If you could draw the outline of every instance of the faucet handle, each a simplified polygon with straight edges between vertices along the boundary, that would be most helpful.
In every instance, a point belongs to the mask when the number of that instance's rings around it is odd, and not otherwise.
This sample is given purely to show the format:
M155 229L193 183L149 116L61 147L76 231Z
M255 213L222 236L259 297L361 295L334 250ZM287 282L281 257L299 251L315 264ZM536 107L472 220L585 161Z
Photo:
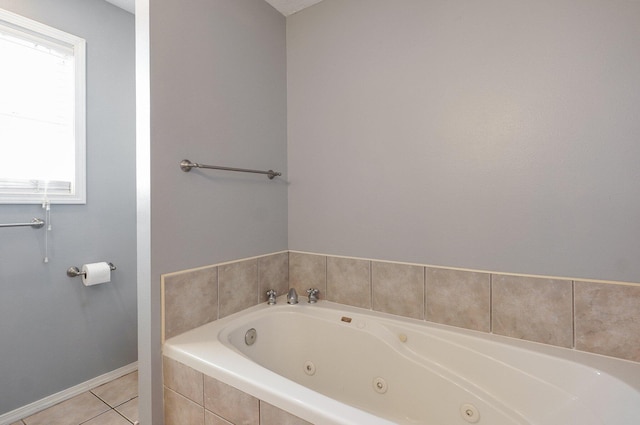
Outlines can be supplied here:
M316 303L318 300L319 289L315 288L310 288L307 290L308 298L308 303Z
M273 305L276 304L276 291L272 289L271 289L267 291L266 294L268 298L268 303L269 305Z

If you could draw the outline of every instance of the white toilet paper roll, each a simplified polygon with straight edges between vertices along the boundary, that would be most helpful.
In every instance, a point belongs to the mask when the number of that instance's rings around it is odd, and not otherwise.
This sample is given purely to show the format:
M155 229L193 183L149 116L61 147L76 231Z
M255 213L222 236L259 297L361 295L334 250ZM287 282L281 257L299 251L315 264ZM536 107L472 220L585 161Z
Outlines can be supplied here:
M90 286L106 282L110 282L111 270L110 265L106 262L101 262L97 263L84 264L82 267L82 272L86 273L82 276L82 281L85 286Z

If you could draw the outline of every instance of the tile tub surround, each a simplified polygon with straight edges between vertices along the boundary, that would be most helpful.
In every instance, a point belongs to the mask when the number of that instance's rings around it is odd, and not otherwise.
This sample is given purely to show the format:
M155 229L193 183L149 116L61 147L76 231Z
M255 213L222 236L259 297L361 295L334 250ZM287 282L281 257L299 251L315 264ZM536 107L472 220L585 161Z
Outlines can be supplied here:
M309 287L320 288L320 298L344 304L483 332L487 332L640 362L640 284L529 276L344 257L288 251L163 276L163 312L164 336L170 337L255 304L266 301L266 289L274 288L281 295L293 286L303 296ZM225 306L221 314L219 306Z
M327 290L327 257L323 255L307 254L293 252L289 252L289 287L295 288L299 295L305 295L308 288L315 288L319 289L319 298L326 298Z
M163 313L164 335L169 338L214 320L218 319L218 269L214 266L165 276L163 282Z
M163 340L257 304L267 300L266 291L273 288L279 295L286 293L289 286L289 252L281 252L263 256L162 275L162 332Z
M591 282L575 281L575 345L576 349L640 362L640 345L637 340L640 336L640 286L624 285L603 285Z
M393 263L371 262L371 284L373 303L373 310L416 319L424 319L425 272L423 267L411 265Z
M491 274L487 273L426 267L426 309L425 316L427 320L453 326L485 332L491 332L491 317L489 313L491 304Z
M572 281L567 280L501 275L492 275L492 331L496 334L569 348L573 346L573 338Z
M326 295L327 300L343 304L349 304L353 306L368 309L372 309L371 283L371 262L364 260L333 257L327 257L327 272Z
M241 425L306 425L310 423L303 420L235 388L208 376L172 359L163 356L164 389L165 405L165 425L220 425L224 424Z

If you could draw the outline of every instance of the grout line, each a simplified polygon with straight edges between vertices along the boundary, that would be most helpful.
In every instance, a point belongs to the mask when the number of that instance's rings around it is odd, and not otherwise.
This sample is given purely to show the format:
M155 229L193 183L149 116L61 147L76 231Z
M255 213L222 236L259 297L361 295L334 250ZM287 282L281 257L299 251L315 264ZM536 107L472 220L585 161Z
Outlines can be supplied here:
M260 278L261 278L260 267L260 263L259 259L256 259L256 286L257 286L256 290L257 294L257 298L256 305L262 303L261 287L261 283Z
M324 269L325 267L324 274L324 288L325 292L324 297L326 300L328 297L328 256L324 255Z
M575 308L575 280L573 280L572 283L572 305L571 303L572 310L571 314L572 322L572 348L575 349L576 347L576 329Z
M217 266L215 267L216 279L216 297L217 301L216 312L216 320L220 320L220 278L219 267Z
M489 274L489 284L490 282L489 291L489 333L491 334L495 333L493 331L493 273Z
M160 319L161 343L164 344L165 340L166 331L165 316L166 318L165 303L166 302L165 295L165 277L161 275L160 282L161 286L160 291Z
M201 380L202 386L202 404L203 410L206 410L205 406L206 402L205 403L206 397L206 384L205 375L204 373L200 373ZM163 397L163 404L164 402L164 395ZM163 379L163 385L164 383L164 377ZM206 418L206 414L205 412L205 416Z
M423 319L424 321L428 321L427 316L427 266L423 267Z
M91 393L93 395L101 401L107 406L110 408L98 414L79 423L79 425L85 424L90 421L102 415L107 413L112 410L114 410L109 404L105 402L97 396L95 394Z
M93 396L97 398L104 403L111 409L115 408L109 404L109 403L93 392L94 389L98 387L96 387L89 390L89 391Z
M370 306L370 310L374 311L373 310L373 283L372 268L373 270L372 262L373 261L369 260L369 286Z
M373 278L373 261L369 260L369 266L370 274L369 272L370 288L370 297L371 303L370 310L375 312L374 307L374 299Z

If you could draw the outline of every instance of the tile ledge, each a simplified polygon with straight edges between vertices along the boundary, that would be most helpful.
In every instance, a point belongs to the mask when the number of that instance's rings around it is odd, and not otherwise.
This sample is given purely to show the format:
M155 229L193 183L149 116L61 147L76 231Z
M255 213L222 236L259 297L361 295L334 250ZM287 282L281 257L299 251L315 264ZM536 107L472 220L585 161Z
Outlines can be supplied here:
M256 260L262 258L280 254L288 253L291 251L285 250L279 251L265 254L233 260L201 266L195 267L193 268L164 273L161 274L161 278L170 277L181 274L193 272L210 268L222 266L241 262L245 261Z
M349 259L358 260L362 260L383 263L390 263L404 265L426 267L436 269L452 270L497 275L546 279L562 280L569 281L619 285L632 286L640 286L640 282L633 282L597 279L571 277L561 276L506 272L500 272L488 270L483 270L470 268L443 266L425 264L408 262L374 259L363 257L345 256L293 250L287 251L291 253Z

